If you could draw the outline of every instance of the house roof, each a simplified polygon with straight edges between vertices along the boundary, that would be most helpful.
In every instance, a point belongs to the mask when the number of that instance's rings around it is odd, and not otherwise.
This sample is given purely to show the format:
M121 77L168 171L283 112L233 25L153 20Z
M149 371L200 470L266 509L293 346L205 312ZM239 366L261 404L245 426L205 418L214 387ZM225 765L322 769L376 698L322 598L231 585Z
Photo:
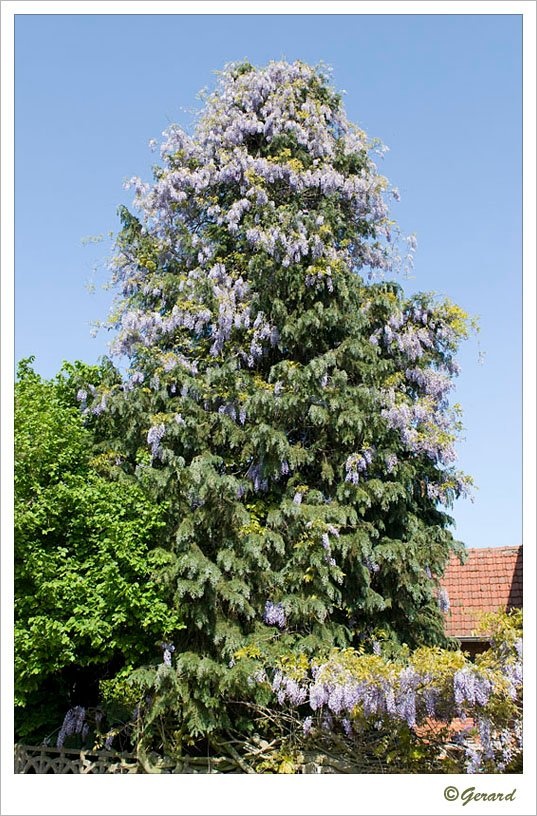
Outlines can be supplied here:
M493 548L471 548L467 550L468 558L462 566L455 556L451 557L441 582L449 597L450 608L446 615L446 635L453 637L471 637L478 625L483 614L496 611L522 607L522 586L523 564L522 546Z

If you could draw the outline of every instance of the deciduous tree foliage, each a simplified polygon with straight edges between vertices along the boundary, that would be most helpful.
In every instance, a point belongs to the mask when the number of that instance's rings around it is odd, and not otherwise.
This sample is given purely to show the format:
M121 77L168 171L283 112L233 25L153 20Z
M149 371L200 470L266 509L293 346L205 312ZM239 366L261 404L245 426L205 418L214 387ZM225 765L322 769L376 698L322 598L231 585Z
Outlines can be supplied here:
M15 674L16 730L19 738L43 738L57 729L69 705L95 706L99 698L98 681L124 668L160 658L159 639L174 635L179 623L165 597L151 579L149 549L156 544L164 523L162 509L151 503L137 484L126 479L113 481L101 473L91 430L85 427L69 383L73 374L88 376L88 367L75 366L52 382L43 381L32 369L30 361L24 361L19 368L15 407Z
M173 593L173 610L187 626L176 638L174 661L189 707L187 729L202 733L226 721L217 701L232 684L238 650L291 650L315 655L335 645L346 647L380 627L409 646L444 642L436 581L456 545L446 509L469 485L453 465L460 415L447 399L458 367L453 357L468 328L467 316L456 306L423 293L409 298L389 278L404 260L398 255L404 242L388 212L387 199L398 196L374 164L378 145L347 120L340 97L324 72L301 63L274 62L259 70L246 63L225 68L190 137L175 125L167 130L151 185L134 178L136 214L124 209L113 273L121 294L110 326L115 330L114 352L129 359L126 378L79 392L83 411L107 432L113 456L111 470L135 476L156 502L166 506L167 541L152 557L158 580Z

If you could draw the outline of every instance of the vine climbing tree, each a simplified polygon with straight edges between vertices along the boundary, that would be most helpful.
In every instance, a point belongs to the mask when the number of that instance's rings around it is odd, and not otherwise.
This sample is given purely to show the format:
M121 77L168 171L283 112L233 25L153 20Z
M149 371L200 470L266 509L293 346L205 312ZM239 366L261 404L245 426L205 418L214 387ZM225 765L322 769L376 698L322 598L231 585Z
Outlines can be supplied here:
M388 200L398 198L375 164L380 146L349 121L326 72L301 63L274 62L259 70L246 63L227 66L206 102L192 135L173 125L166 132L151 184L134 177L135 208L121 210L122 227L113 264L119 295L110 326L114 330L113 352L128 361L126 375L79 391L86 419L101 435L112 478L136 481L166 511L166 533L150 555L153 580L173 597L173 611L184 624L167 656L174 669L175 716L190 734L203 734L227 724L237 687L248 688L246 663L236 655L326 654L329 649L371 642L375 632L410 646L445 643L437 582L452 551L461 550L450 530L449 505L470 486L453 462L461 417L448 398L457 371L456 352L470 325L458 306L423 293L408 298L393 279L396 270L411 259L415 240L402 238L389 213Z

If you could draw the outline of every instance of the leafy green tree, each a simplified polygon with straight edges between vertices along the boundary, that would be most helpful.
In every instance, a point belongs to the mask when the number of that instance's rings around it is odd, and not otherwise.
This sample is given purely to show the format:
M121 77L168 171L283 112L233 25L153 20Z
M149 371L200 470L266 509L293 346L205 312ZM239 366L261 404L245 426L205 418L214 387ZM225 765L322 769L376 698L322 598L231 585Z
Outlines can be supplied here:
M449 405L457 347L468 331L468 318L456 305L424 293L408 298L398 285L386 280L401 263L402 239L388 211L387 197L399 195L378 172L374 159L378 146L347 120L340 98L323 72L301 63L275 62L260 70L246 64L227 66L191 137L173 125L166 133L152 185L133 178L138 216L122 208L114 278L121 291L111 325L116 329L113 351L129 360L129 370L120 383L113 377L81 395L83 411L106 430L118 461L111 469L135 477L167 511L166 543L158 550L159 578L173 591L173 608L187 625L175 642L176 685L171 695L187 732L204 733L230 721L223 702L244 679L237 655L292 651L314 654L355 643L379 628L410 646L445 643L436 582L456 544L450 531L449 505L468 488L469 479L454 468L454 446L460 426L459 410Z
M126 478L113 481L98 472L108 455L104 452L94 456L94 435L84 424L70 385L74 375L101 377L97 369L74 365L54 381L44 381L32 370L31 361L22 361L16 386L15 421L16 466L15 471L15 599L16 603L15 654L17 733L19 738L42 738L60 725L66 709L73 705L95 706L99 698L99 680L114 675L119 669L161 660L160 641L174 635L180 624L164 594L151 577L151 549L157 542L163 526L163 509L150 503L139 486Z

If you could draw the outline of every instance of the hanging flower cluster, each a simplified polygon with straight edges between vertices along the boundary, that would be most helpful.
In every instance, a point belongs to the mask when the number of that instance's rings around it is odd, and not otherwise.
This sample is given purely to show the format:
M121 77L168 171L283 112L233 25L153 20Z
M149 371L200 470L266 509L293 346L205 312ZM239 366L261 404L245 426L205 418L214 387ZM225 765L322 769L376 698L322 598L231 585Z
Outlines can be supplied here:
M115 281L120 284L124 297L114 318L118 333L112 350L131 356L158 343L177 356L168 358L177 366L184 364L179 349L206 342L212 356L221 355L225 345L237 350L244 364L251 367L267 349L279 343L279 330L256 305L255 290L260 283L252 269L237 264L237 254L224 249L231 242L265 258L265 277L274 269L300 266L305 284L333 291L337 269L387 272L397 263L385 195L388 185L371 158L375 145L347 119L338 94L330 88L326 74L302 63L273 62L258 71L247 65L229 65L221 74L217 90L207 98L205 109L191 137L175 125L165 131L161 152L163 166L157 169L153 186L133 177L126 185L135 189L135 203L141 215L138 252L123 242L113 263ZM337 226L325 211L327 205L336 203L341 218ZM302 200L305 207L296 211L295 200Z
M161 644L163 652L163 664L169 667L173 666L172 665L172 655L175 650L175 647L173 643L165 643L167 642Z
M79 396L88 424L98 424L122 446L118 469L142 482L156 500L169 506L166 556L157 560L156 570L186 619L185 634L172 661L181 667L189 650L226 667L238 646L258 628L268 638L267 625L284 629L289 640L306 638L308 654L319 644L355 643L356 623L378 618L415 644L442 637L442 616L436 605L436 583L423 572L428 562L437 576L456 546L449 530L450 519L435 504L452 502L469 484L453 467L460 415L449 404L457 349L468 328L466 315L453 305L422 294L408 298L387 276L399 267L402 242L388 213L389 185L376 168L377 145L347 119L340 97L323 72L300 63L276 62L258 70L247 64L227 66L190 135L174 125L166 131L151 185L134 178L135 215L124 209L113 267L119 298L110 325L117 331L112 351L129 359L128 373L98 388L83 386ZM407 677L408 712L412 711L411 676Z
M354 453L349 456L345 464L346 474L346 481L347 481L357 485L360 479L360 474L365 474L372 461L374 452L373 448L366 448L360 453Z
M286 615L284 607L281 603L275 603L271 601L267 601L265 607L263 618L264 622L268 625L274 625L282 629L286 626Z
M75 706L67 711L57 737L56 748L63 748L66 737L78 734L81 735L82 740L85 740L89 732L89 727L86 721L86 709L82 706Z
M273 309L274 301L299 302L296 314L317 302L326 310L348 288L349 279L395 272L401 261L393 221L388 214L387 193L397 200L398 194L379 173L373 157L383 149L347 119L339 94L331 87L327 71L300 63L273 62L259 70L248 64L231 64L224 69L191 135L174 124L166 130L152 184L133 176L126 185L134 189L136 217L123 208L123 227L112 264L113 280L121 292L110 324L117 330L111 351L131 359L131 373L122 386L124 391L168 388L168 395L202 401L197 383L211 367L225 360L246 371L257 370L265 358L278 359L301 352L289 346L292 328L281 308ZM394 441L383 472L394 475L398 461L407 457L425 457L437 467L424 484L428 499L446 504L470 491L470 479L454 469L455 445L461 425L459 413L447 401L458 367L453 355L467 331L467 315L448 301L437 305L425 294L408 300L389 294L389 308L377 309L377 290L363 286L363 332L386 366L385 382L376 383L375 405ZM359 451L347 450L345 480L354 484L370 478L375 436ZM261 456L251 459L246 476L256 492L267 492L272 480ZM89 388L78 393L84 411L98 416L106 410L111 394ZM244 424L248 406L235 401L215 403L205 397L204 410L216 410ZM166 430L162 420L149 430L147 441L154 461L161 460L161 439ZM275 398L281 396L285 385L280 379L273 384ZM329 389L328 370L318 377L322 389ZM408 240L408 263L417 245L412 235ZM282 456L281 476L289 464Z
M286 670L276 669L269 681L266 674L260 675L260 682L269 683L280 705L300 709L304 734L308 735L317 728L326 731L342 730L347 737L360 734L364 728L389 723L404 723L411 729L427 727L435 721L448 725L455 717L469 724L457 729L451 738L464 749L467 772L502 771L522 749L521 697L522 693L522 665L520 657L521 645L518 641L518 648L505 650L499 661L488 659L477 665L468 661L462 654L424 648L417 650L406 663L393 662L382 657L380 644L376 643L372 655L359 654L351 650L335 651L325 663L311 660L306 670L300 661L295 667L288 659Z
M444 614L448 612L450 608L450 602L448 593L445 588L441 587L438 592L437 601L438 601L438 605L440 609Z
M423 453L433 461L447 466L456 459L453 445L456 440L460 422L457 411L449 410L448 395L453 387L453 378L460 369L453 356L461 337L468 333L467 317L461 309L448 301L435 306L418 305L419 301L408 305L404 312L395 309L386 324L376 329L370 337L370 342L378 346L381 354L388 352L399 357L401 374L395 383L385 388L383 396L384 403L382 414L389 428L398 432L401 440L408 450L418 454Z

